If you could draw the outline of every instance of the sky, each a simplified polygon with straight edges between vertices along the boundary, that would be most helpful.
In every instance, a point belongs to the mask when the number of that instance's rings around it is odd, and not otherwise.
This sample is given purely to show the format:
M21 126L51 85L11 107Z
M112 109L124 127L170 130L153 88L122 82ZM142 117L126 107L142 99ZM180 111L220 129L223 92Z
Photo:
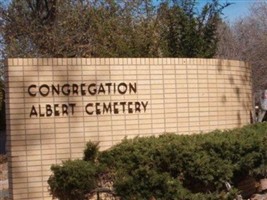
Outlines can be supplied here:
M223 18L227 21L231 23L232 23L236 20L247 15L248 15L250 6L254 3L260 2L260 0L220 0L220 3L226 3L224 2L231 3L233 4L224 9L223 14L224 12L224 14ZM201 6L207 2L209 2L209 0L197 0ZM265 0L261 0L263 1Z
M226 8L225 8L224 12L224 16L226 20L230 22L230 23L240 18L240 17L244 17L244 16L248 15L249 11L249 9L254 2L255 4L255 0L228 0L229 3L233 3L233 4Z

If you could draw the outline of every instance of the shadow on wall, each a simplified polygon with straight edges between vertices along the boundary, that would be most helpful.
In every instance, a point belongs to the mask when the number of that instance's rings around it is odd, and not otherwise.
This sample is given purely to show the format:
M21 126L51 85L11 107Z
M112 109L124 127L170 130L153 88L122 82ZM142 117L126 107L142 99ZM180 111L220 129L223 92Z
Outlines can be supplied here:
M235 95L235 96L242 107L243 110L236 110L237 125L240 126L242 125L242 118L241 113L245 113L242 111L244 111L250 115L250 122L253 123L253 115L252 104L248 103L248 102L252 101L252 97L248 91L245 91L247 90L241 86L243 85L247 85L249 81L250 83L252 78L247 75L250 74L250 68L246 62L244 66L239 66L243 68L241 70L242 74L238 75L238 76L234 74L231 73L231 63L229 60L227 65L225 65L223 60L219 60L218 66L217 67L217 71L219 74L223 74L225 70L229 70L230 72L228 76L228 80L230 84ZM224 105L228 100L226 95L224 93L221 97L221 101ZM225 66L227 69L223 69Z
M242 125L241 120L241 115L239 109L237 112L237 117L238 127L241 127L241 123Z
M235 93L238 99L238 102L240 102L240 92L241 94L240 89L239 87L235 87L235 89L234 87Z

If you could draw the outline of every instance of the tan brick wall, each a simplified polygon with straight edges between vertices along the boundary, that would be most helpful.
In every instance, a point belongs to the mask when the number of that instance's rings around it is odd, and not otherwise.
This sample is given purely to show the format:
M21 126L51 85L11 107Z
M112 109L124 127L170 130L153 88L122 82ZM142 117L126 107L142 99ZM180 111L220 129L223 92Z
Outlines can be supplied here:
M174 59L168 58L150 59L130 58L122 59L118 58L110 59L75 59L9 59L7 73L7 119L10 187L13 199L52 199L49 195L47 181L50 174L50 166L63 160L71 158L80 158L84 149L86 141L100 141L101 148L105 149L119 142L125 137L157 135L166 132L173 132L181 134L187 134L211 131L212 130L239 127L250 122L250 112L252 108L251 93L251 72L249 66L243 62L211 59ZM70 95L52 93L52 84L60 86L66 94L69 87L62 85L67 84L74 85L74 90ZM89 84L97 84L99 95L91 95L88 90ZM103 103L114 106L112 113L103 113ZM56 116L52 115L49 106L56 106ZM113 89L115 84L120 87L121 94ZM97 109L101 109L101 114L96 115ZM44 97L38 92L40 87ZM48 104L48 113L44 110ZM123 84L127 83L127 90ZM123 105L126 101L123 114ZM91 86L90 92L95 88ZM39 116L43 114L52 116ZM130 83L132 87L130 93ZM88 115L93 111L93 115ZM110 83L111 87L106 86Z

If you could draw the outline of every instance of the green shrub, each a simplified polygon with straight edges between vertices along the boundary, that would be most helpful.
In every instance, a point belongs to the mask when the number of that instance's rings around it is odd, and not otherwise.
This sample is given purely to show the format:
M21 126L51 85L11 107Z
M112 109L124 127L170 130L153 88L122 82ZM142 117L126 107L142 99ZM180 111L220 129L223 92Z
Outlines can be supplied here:
M84 151L84 156L83 160L88 161L95 162L97 158L99 151L99 143L95 143L90 141L88 143L87 141L86 147Z
M80 200L85 199L85 195L95 189L97 185L97 170L94 164L81 160L69 160L62 163L62 165L52 165L51 169L53 173L50 177L48 181L50 188L50 192L53 196L53 197L57 198L61 200Z
M123 199L150 199L151 197L155 197L158 199L175 199L174 196L181 196L180 193L186 193L179 180L173 178L167 173L159 173L148 166L140 166L140 167L132 171L131 174L127 174L124 170L123 172L118 172L114 185L115 188L117 188L116 191Z
M101 153L98 158L99 162L106 165L111 174L114 174L114 187L117 194L125 199L148 199L152 197L159 199L190 199L231 199L236 192L228 193L225 187L225 181L229 182L233 185L237 184L239 180L249 175L260 176L266 171L267 151L267 123L252 125L243 128L224 131L214 131L208 134L186 135L165 134L159 137L137 138L129 140L125 140L120 144L115 146L109 150Z
M66 161L62 166L56 165L52 166L53 175L48 180L53 196L63 200L74 199L83 199L84 195L95 189L97 180L104 174L109 176L109 181L113 182L115 193L123 199L127 200L152 199L163 200L167 199L200 200L216 200L220 199L231 200L235 198L238 192L234 187L229 193L225 187L225 183L229 182L232 186L236 186L240 180L249 175L258 178L266 175L267 165L267 123L246 126L242 128L224 131L214 131L207 134L187 135L164 134L158 137L153 137L126 139L121 143L108 150L101 152L98 151L98 144L91 142L87 143L84 153L84 160Z

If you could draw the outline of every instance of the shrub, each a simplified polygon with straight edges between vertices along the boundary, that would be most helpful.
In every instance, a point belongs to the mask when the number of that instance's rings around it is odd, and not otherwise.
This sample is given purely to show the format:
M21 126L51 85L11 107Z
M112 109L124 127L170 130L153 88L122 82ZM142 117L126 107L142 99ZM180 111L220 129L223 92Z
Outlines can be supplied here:
M53 175L48 180L53 196L63 200L74 199L83 199L85 194L93 190L96 186L97 181L103 172L111 179L116 194L126 200L153 199L211 200L226 199L231 200L235 198L238 192L234 187L229 193L225 187L225 183L228 182L235 187L241 179L250 175L256 177L260 177L266 175L267 163L267 123L262 123L237 129L222 131L214 131L208 134L186 135L165 134L158 137L153 136L144 138L125 139L124 141L108 150L102 152L98 152L98 144L91 142L87 143L84 153L84 160L66 161L62 166L56 165L52 166Z
M231 199L236 192L228 193L225 187L225 182L229 182L233 185L237 184L239 180L249 175L259 176L266 171L267 151L267 123L247 126L243 128L224 131L216 131L206 134L191 135L189 136L170 134L165 134L159 137L138 138L126 140L107 151L102 152L99 156L99 162L106 165L111 173L114 174L114 187L117 194L125 199L135 199L155 197L157 199L198 199Z
M97 158L99 151L99 143L94 143L90 141L88 143L87 141L86 147L84 151L84 156L83 160L88 161L95 162Z
M125 171L117 173L117 177L114 186L116 188L116 192L124 199L150 199L155 196L157 199L175 199L174 196L181 196L180 193L186 193L186 191L181 185L180 181L172 177L167 173L160 173L152 169L148 166L140 166L139 168L135 169L129 174Z
M61 200L80 200L85 199L85 195L95 189L97 185L97 171L95 165L90 162L88 162L81 160L69 160L62 163L62 165L52 165L51 169L53 173L49 178L48 183L50 187L50 192L53 196L53 197L57 198Z

